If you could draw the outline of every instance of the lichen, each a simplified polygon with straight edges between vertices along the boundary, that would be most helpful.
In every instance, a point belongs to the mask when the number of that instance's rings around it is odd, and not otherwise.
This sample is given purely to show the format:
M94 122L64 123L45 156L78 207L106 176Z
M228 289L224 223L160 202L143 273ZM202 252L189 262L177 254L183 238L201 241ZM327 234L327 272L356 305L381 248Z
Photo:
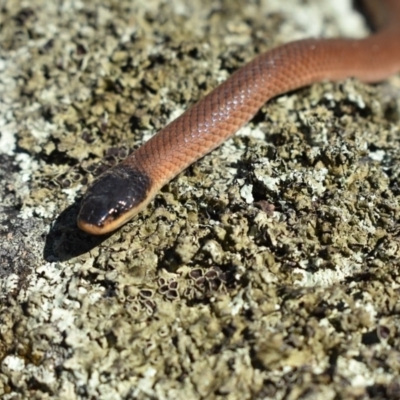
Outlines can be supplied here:
M275 45L309 35L334 36L366 34L357 13L348 11L349 1L337 9L328 2L288 0L284 2L142 1L47 2L40 0L27 3L5 0L0 12L2 55L0 59L0 180L0 241L0 394L3 398L62 399L172 398L176 399L399 398L400 389L399 290L400 228L400 79L396 76L374 87L352 79L316 84L270 101L239 134L166 185L147 209L114 234L96 239L78 230L75 223L81 194L94 178L116 163L251 58Z

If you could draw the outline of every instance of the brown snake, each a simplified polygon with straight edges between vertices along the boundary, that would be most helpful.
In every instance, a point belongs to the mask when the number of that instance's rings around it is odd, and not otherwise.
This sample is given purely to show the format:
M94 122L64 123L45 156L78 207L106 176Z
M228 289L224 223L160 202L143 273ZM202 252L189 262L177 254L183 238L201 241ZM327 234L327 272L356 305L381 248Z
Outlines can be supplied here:
M341 80L352 76L366 82L376 82L384 79L400 70L400 0L364 0L363 2L376 26L377 32L364 39L309 39L292 42L278 47L260 55L234 73L224 82L131 154L121 163L107 171L92 183L82 201L78 219L79 228L91 234L99 235L111 232L127 222L147 205L153 198L160 188L191 164L220 145L251 119L266 101L280 94L323 80Z

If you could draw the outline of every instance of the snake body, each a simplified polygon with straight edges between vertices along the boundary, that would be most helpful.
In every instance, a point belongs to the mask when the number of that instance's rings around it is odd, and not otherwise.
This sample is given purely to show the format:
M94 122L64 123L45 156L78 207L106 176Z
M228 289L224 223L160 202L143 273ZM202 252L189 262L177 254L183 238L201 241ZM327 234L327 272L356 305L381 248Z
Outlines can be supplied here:
M83 198L77 222L80 229L92 234L98 235L111 232L127 222L145 207L153 198L160 188L191 164L220 145L251 119L266 101L280 94L323 80L341 80L352 76L366 82L376 82L384 79L400 70L400 0L364 0L363 3L370 12L377 29L375 33L363 39L306 39L285 44L260 55L234 73L225 81L127 157L124 161L107 171L92 183Z

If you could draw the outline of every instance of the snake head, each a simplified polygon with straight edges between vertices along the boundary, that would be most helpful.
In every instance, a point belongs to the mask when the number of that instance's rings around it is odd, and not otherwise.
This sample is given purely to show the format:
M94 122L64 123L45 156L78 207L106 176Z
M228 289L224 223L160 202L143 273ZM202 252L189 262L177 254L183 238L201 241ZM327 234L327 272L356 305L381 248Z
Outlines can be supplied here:
M151 186L151 180L146 174L141 171L121 163L105 172L96 179L89 188L82 200L77 222L79 228L88 233L96 235L101 235L114 231L128 221L142 209L148 202L148 196Z

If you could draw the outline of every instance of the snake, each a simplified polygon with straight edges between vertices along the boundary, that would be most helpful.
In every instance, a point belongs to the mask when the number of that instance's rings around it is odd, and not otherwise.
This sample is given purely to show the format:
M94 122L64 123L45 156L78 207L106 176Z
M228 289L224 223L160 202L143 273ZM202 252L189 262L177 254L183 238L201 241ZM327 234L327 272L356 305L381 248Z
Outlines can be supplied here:
M309 38L286 43L260 54L235 72L227 79L134 151L125 159L96 178L88 188L81 201L77 224L80 229L92 235L103 235L114 231L130 220L146 207L164 185L189 166L219 146L253 118L258 111L268 100L288 92L322 81L338 81L350 78L355 78L367 83L379 82L400 71L400 0L362 0L362 4L375 30L366 38Z

